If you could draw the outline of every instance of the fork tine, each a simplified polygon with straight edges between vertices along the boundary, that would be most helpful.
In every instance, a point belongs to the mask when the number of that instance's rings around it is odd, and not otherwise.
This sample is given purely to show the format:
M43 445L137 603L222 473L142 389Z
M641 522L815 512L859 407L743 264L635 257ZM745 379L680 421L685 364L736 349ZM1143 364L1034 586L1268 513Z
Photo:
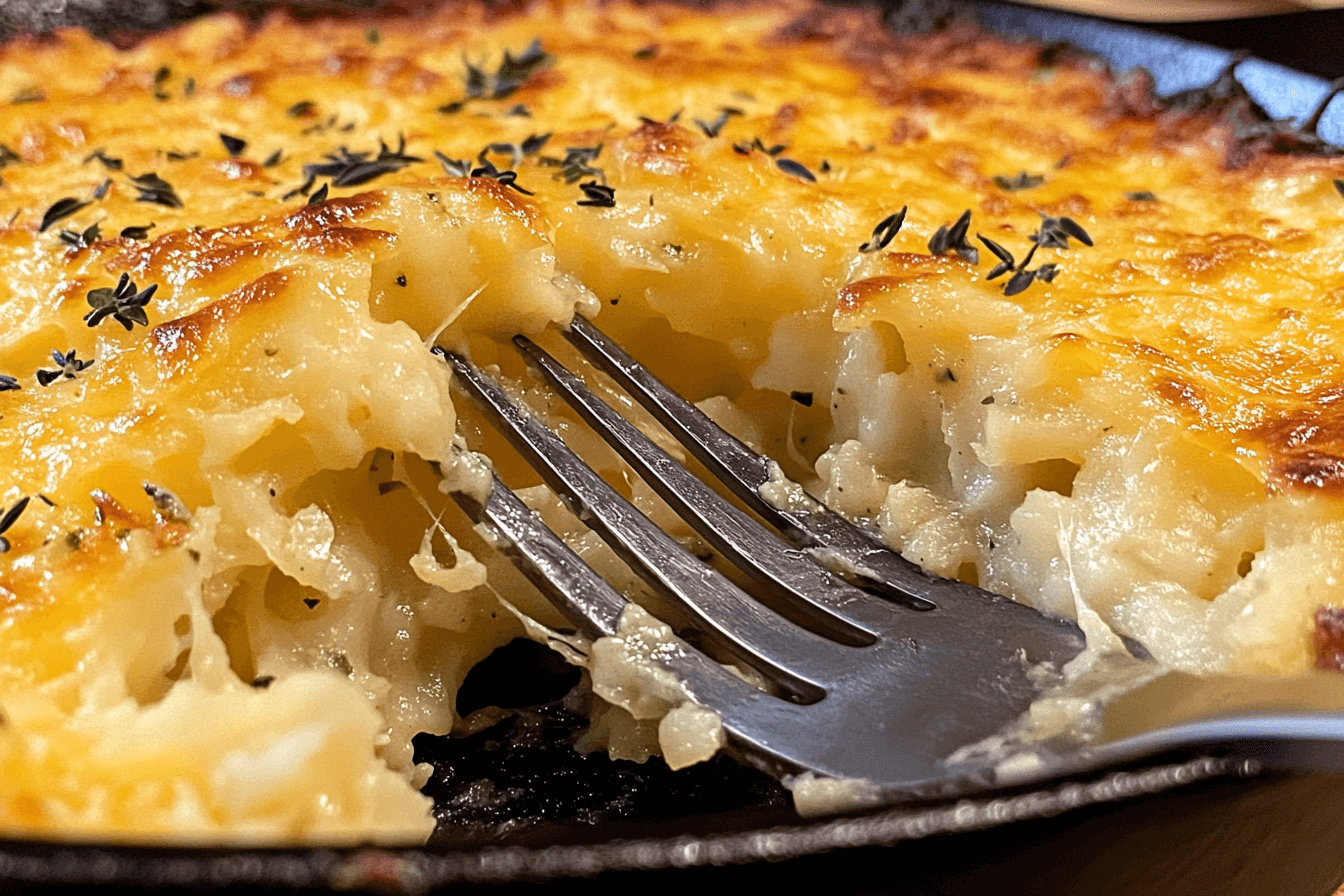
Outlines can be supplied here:
M474 522L488 524L503 543L498 546L553 604L590 639L618 634L622 613L629 602L556 535L497 476L493 476L484 504L469 490L454 490L450 494ZM779 751L780 732L806 723L792 712L801 709L762 692L680 639L660 650L650 659L678 677L689 699L720 714L730 746L743 759L776 775L801 770L797 760Z
M542 522L540 518L496 476L492 476L489 494L483 503L468 490L454 490L450 494L475 523L489 523L500 538L496 547L510 557L529 580L578 627L582 634L591 639L616 634L627 601Z
M768 587L781 612L795 611L808 625L841 642L860 646L875 642L876 634L845 618L845 608L865 599L851 586L789 546L722 497L585 386L579 378L533 342L521 336L514 341L598 434L602 435L663 499L734 565Z
M565 335L591 362L607 373L734 493L816 561L853 584L903 605L933 610L959 624L1000 630L1005 640L1020 644L1033 661L1071 658L1077 652L1081 633L1070 620L1052 618L1044 625L1040 614L1030 607L961 582L932 575L881 543L872 535L807 496L801 487L784 478L775 462L756 453L714 423L696 407L665 385L587 319L575 314ZM860 602L851 618L863 625L864 605Z
M768 610L689 553L616 492L567 447L559 437L507 395L501 387L456 353L435 350L451 364L463 388L485 409L528 462L589 526L595 529L634 570L694 617L698 628L739 659L756 669L802 703L819 700L825 691L821 684L832 651L850 649L810 632Z
M775 462L756 453L714 423L696 407L660 381L587 319L576 314L564 335L594 364L609 374L702 463L752 509L770 522L788 539L811 554L813 559L850 581L897 602L922 610L932 609L949 596L938 580L874 540L869 534L812 499L798 486L785 478ZM766 500L768 492L786 500Z

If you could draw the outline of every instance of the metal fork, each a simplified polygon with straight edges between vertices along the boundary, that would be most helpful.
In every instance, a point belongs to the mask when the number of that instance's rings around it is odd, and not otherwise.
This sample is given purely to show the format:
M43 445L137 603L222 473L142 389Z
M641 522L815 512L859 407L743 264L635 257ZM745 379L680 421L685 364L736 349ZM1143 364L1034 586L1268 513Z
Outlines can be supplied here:
M520 335L514 342L566 401L721 555L756 582L754 598L655 526L575 455L555 433L461 355L435 348L456 372L456 380L580 519L596 530L628 565L687 614L699 636L759 672L771 691L758 689L684 641L654 659L678 677L691 700L720 714L730 752L779 776L807 771L830 777L864 779L896 798L953 795L1003 785L991 761L949 763L952 753L1002 731L1023 714L1049 678L1085 646L1076 625L964 583L930 575L886 547L874 535L827 509L782 476L777 464L746 447L656 378L587 320L577 316L564 334L580 352L639 402L749 509L779 530L782 540L663 451L542 348ZM1343 768L1344 719L1316 714L1271 714L1193 723L1054 758L1037 772L1038 778L1080 773L1171 753L1213 753L1259 764ZM616 634L628 601L569 549L496 477L486 500L471 488L453 494L474 522L488 524L522 572L589 638Z

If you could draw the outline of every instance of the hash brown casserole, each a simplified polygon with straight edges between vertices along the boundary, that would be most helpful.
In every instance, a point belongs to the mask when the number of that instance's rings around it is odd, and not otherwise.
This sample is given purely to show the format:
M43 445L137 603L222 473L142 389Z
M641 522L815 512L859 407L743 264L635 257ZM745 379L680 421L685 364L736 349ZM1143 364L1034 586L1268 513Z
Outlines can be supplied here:
M1344 605L1344 355L1334 321L1344 304L1343 163L1303 134L1258 121L1245 97L1226 87L1163 105L1139 71L1116 77L1084 55L993 37L962 21L920 36L888 32L875 11L789 2L691 7L559 0L498 5L452 2L417 16L342 21L212 16L120 49L74 30L0 47L0 252L6 325L0 341L0 831L8 835L309 842L420 842L434 827L410 738L454 728L453 697L468 670L503 642L564 622L468 525L439 488L461 472L451 446L459 429L514 483L531 474L454 399L432 343L464 350L536 396L508 341L587 313L684 393L924 567L1080 620L1092 643L1071 678L1134 663L1118 634L1144 644L1156 670L1203 676L1282 676L1289 696L1318 684L1318 610ZM677 702L629 675L619 643L587 650L597 706L588 745L637 759L663 749L674 764L701 759L714 743L675 744L658 722ZM598 564L628 578L542 488L526 496ZM1075 720L1093 698L1067 692L1028 721L1043 730Z

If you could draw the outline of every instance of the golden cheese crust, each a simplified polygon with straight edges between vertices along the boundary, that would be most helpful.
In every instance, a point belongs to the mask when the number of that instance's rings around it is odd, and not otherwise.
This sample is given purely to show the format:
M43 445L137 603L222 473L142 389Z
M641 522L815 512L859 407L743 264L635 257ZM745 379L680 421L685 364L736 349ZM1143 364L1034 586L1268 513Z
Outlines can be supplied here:
M583 308L669 379L815 480L816 489L924 565L1062 613L1097 612L1109 627L1148 643L1159 663L1182 671L1298 674L1308 668L1314 609L1344 601L1344 357L1335 321L1344 295L1344 161L1281 151L1292 136L1250 127L1246 103L1222 101L1193 112L1163 107L1140 72L1114 77L1088 56L990 36L964 21L921 36L888 33L875 11L786 2L681 6L557 1L513 4L448 3L414 16L337 20L207 18L120 49L73 31L0 47L0 221L5 326L0 350L0 507L27 506L0 536L0 829L95 836L419 839L431 826L408 739L454 725L451 697L471 664L525 628L499 601L547 625L561 621L446 508L437 477L453 473L456 418L447 371L426 349L438 340L520 376L508 337L541 333ZM613 706L603 724L614 753L653 750L659 707ZM528 480L495 438L466 427L503 470ZM196 734L207 717L230 732L203 746Z

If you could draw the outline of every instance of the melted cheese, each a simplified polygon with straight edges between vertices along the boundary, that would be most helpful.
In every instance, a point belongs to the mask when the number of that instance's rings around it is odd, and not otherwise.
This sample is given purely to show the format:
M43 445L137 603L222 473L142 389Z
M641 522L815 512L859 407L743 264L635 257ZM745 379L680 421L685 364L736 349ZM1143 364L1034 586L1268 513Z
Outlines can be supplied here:
M847 513L869 518L911 559L1056 612L1094 614L1182 672L1292 675L1308 669L1314 608L1344 602L1344 372L1335 317L1344 288L1340 160L1271 154L1237 141L1230 118L1161 111L1137 77L1116 81L1090 61L989 37L964 24L923 37L888 35L870 12L775 4L716 10L555 2L504 10L458 3L424 16L363 21L209 18L119 50L77 32L0 48L0 96L25 97L2 117L0 372L23 386L0 394L0 505L32 496L0 559L0 829L27 835L417 840L432 828L409 738L453 726L452 696L470 665L525 629L498 598L541 627L562 620L444 504L434 464L452 474L457 417L446 368L425 349L437 340L520 377L509 336L540 333L583 308L679 389L711 407ZM1096 244L1039 249L1031 262L1059 271L1008 297L981 234L1023 260L1045 216L1072 218ZM153 293L146 326L85 325L89 294L124 275ZM604 728L657 750L649 695L613 689ZM689 761L718 743L684 706L666 720L665 746ZM929 253L930 238L968 209L978 260ZM475 442L519 485L532 481L499 440L469 424ZM72 349L93 366L43 387L34 374ZM906 206L905 226L879 251L859 252L878 222ZM152 504L145 482L175 494L191 517ZM47 211L62 198L88 203L41 231ZM569 533L599 564L611 563L576 527ZM94 226L90 246L62 242Z

